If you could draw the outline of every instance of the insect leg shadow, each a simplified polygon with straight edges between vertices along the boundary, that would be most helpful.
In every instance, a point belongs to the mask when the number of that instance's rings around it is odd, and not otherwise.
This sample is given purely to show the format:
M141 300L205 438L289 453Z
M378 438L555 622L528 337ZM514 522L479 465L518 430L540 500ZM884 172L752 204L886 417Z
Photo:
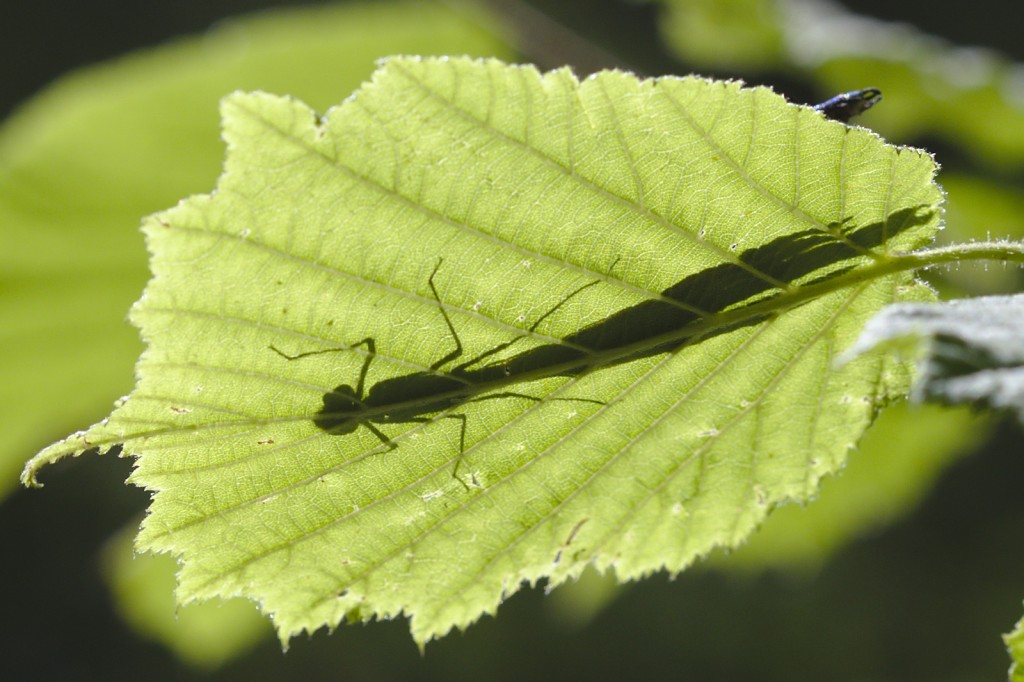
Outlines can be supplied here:
M346 348L321 349L290 355L271 345L270 349L287 360L292 361L311 356L348 350L363 346L367 348L367 355L360 369L356 385L342 384L323 394L322 407L313 419L316 426L333 435L351 434L361 425L366 427L391 451L398 445L375 425L387 423L427 423L441 419L454 419L460 421L459 453L451 475L468 489L468 485L457 476L465 446L467 419L465 414L443 413L457 406L486 400L518 398L540 402L544 399L518 392L497 390L515 381L500 364L474 370L469 368L504 350L531 333L547 318L573 297L598 282L592 281L578 288L535 321L525 335L516 337L448 370L440 369L463 355L463 344L440 298L434 280L442 262L441 258L427 281L455 345L453 350L429 366L427 370L382 380L366 390L366 380L370 365L376 356L376 343L370 336ZM562 400L605 404L601 401L581 398L554 398Z

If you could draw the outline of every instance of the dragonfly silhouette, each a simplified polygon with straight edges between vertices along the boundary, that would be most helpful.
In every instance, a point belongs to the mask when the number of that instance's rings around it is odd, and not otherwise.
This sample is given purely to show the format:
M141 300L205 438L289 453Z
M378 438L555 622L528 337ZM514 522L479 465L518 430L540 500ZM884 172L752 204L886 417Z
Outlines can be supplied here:
M619 311L552 344L544 344L478 368L473 367L507 349L537 329L540 324L578 294L598 283L597 279L577 288L533 323L526 333L447 370L441 369L463 355L462 343L433 283L442 262L441 258L427 281L456 347L423 371L381 380L366 390L366 377L376 353L376 343L369 337L345 348L321 349L290 355L271 345L271 349L288 361L365 346L368 351L355 385L341 384L322 395L323 406L313 418L315 425L333 435L344 435L363 425L391 450L398 446L376 425L394 423L428 423L442 418L460 421L460 452L452 473L455 479L465 443L466 415L445 412L455 407L480 400L518 398L540 401L537 397L504 388L533 379L573 375L672 351L682 346L763 321L766 313L733 316L739 320L728 325L706 324L717 312L742 313L744 306L763 304L780 287L824 268L825 273L805 286L830 278L851 268L841 263L859 257L907 229L931 219L931 208L920 206L898 210L876 223L848 228L838 224L826 230L813 228L781 237L739 254L736 262L712 266L681 280L651 299ZM603 401L581 398L556 398L598 404Z

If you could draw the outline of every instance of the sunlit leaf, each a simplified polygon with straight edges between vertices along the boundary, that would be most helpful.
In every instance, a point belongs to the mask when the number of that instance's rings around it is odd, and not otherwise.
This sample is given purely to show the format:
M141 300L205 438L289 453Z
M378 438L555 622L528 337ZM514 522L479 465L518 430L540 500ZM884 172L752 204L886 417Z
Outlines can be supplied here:
M319 117L302 102L263 94L236 94L223 102L227 162L215 193L191 199L146 221L154 277L132 315L148 343L134 394L106 421L43 452L25 470L28 483L45 462L117 442L138 459L133 481L156 492L139 544L182 557L179 594L183 600L246 595L271 614L282 638L344 620L407 615L419 643L472 622L529 581L560 583L590 564L629 580L659 569L679 571L715 547L741 543L775 505L814 496L821 477L837 470L880 406L907 390L908 369L881 355L833 366L869 317L890 301L931 301L930 290L886 266L890 254L915 248L934 237L940 199L931 158L786 102L770 91L693 78L645 80L609 71L580 83L566 69L546 74L487 60L394 58L345 103ZM459 385L437 395L430 387Z

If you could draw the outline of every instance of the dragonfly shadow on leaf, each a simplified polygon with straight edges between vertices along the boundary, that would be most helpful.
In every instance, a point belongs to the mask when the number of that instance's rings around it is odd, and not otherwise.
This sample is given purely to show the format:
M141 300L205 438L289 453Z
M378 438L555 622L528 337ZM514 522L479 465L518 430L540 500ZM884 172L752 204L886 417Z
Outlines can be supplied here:
M659 354L765 320L767 313L742 315L742 310L781 295L784 287L822 270L822 274L800 284L806 286L833 278L857 266L845 262L864 257L901 232L931 220L934 214L930 207L911 207L891 213L885 220L860 227L848 227L843 223L793 233L740 253L734 261L706 268L663 290L658 297L623 309L554 343L546 344L485 364L534 332L540 324L574 297L597 283L598 279L577 288L533 323L526 333L448 369L443 368L463 356L462 344L433 284L442 262L441 258L427 281L456 347L424 371L381 380L366 390L366 377L377 350L373 338L366 338L346 348L331 348L289 355L272 346L274 351L288 360L364 347L368 350L355 384L340 384L323 395L322 407L313 418L314 425L332 435L350 434L363 425L391 451L398 445L377 427L385 423L428 423L445 418L460 422L459 450L452 476L468 487L456 474L465 445L466 415L451 411L463 405L486 400L517 398L540 402L547 400L511 389L526 382L554 376L571 376ZM706 326L700 324L725 311L740 311L739 322ZM553 398L604 405L602 401L583 398Z

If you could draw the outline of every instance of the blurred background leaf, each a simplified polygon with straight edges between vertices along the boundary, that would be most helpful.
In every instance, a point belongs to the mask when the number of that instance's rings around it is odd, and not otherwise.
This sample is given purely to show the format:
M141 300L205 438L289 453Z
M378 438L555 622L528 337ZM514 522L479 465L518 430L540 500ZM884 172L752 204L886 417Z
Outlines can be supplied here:
M262 639L274 637L271 625L252 602L241 599L225 600L178 606L175 599L177 563L173 557L163 554L137 554L134 550L136 528L129 526L109 541L103 550L101 568L107 580L118 612L138 633L163 643L185 662L198 669L211 670L246 652Z

